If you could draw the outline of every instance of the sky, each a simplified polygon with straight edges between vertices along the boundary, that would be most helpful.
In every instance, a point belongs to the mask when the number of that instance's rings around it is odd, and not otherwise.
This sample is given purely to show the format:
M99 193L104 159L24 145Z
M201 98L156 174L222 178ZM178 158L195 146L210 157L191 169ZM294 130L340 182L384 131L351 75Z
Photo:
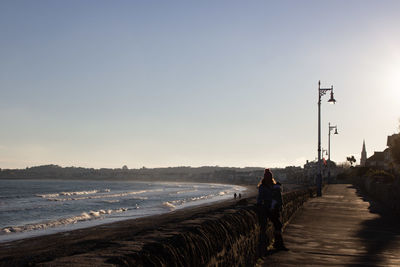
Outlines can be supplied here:
M399 131L400 105L400 1L339 0L333 1L238 1L234 0L206 1L28 1L2 0L0 5L0 168L20 168L48 164L68 166L119 168L126 164L129 168L181 166L280 167L302 165L317 158L318 132L318 80L323 88L333 86L336 105L328 104L329 95L323 96L321 106L322 148L328 148L328 124L337 125L339 135L331 135L331 160L344 163L347 156L354 155L358 164L364 139L368 156L386 148L386 137Z

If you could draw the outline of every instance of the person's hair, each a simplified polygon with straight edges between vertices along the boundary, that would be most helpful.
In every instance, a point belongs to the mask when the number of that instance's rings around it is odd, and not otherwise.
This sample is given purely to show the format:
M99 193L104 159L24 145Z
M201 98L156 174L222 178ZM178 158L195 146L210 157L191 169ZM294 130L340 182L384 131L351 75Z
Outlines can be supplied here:
M264 171L264 176L260 181L258 185L259 188L262 185L267 186L271 186L275 184L276 184L276 182L271 171L267 168Z

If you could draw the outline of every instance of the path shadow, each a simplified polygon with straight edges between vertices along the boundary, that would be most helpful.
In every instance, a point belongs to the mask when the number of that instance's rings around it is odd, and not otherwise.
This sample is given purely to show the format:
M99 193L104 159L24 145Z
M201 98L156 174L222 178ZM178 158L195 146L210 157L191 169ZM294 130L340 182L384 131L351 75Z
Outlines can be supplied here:
M400 237L399 218L393 215L392 212L379 203L373 200L364 193L358 188L354 186L350 186L351 188L355 188L358 196L364 201L369 203L369 209L371 213L378 214L379 217L369 220L365 220L362 224L361 229L357 232L355 237L359 238L365 246L366 252L364 255L360 255L355 261L355 262L347 266L381 266L385 264L385 258L383 253L392 250L397 251L400 249L399 245L398 241Z

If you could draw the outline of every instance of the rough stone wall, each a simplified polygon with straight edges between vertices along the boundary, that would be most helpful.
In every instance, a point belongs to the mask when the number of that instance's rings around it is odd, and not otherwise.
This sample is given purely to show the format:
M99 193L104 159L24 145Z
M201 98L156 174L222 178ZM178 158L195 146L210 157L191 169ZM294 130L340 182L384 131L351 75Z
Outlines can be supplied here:
M207 216L183 221L178 225L167 225L149 236L142 236L139 240L152 240L148 242L137 243L128 250L129 243L126 250L110 251L111 256L104 263L129 266L253 266L262 253L264 248L272 242L273 228L271 224L267 227L267 237L266 244L260 244L260 227L255 198L240 200L234 208L219 210L211 213ZM315 189L300 190L283 194L284 204L283 223L287 221L309 197L315 193Z
M395 216L400 216L400 195L399 193L400 185L398 182L392 183L383 183L377 181L371 177L362 177L357 179L356 185L360 187L364 192L374 200L384 205L384 207L392 212Z
M168 221L164 223L157 223L152 227L130 234L126 230L111 239L104 236L102 243L95 240L88 240L87 245L94 244L96 248L82 250L85 240L69 247L74 250L59 253L55 256L56 251L47 250L45 258L39 250L32 258L34 260L20 259L20 265L51 266L195 266L254 266L259 257L264 253L273 240L273 228L270 222L263 233L255 197L251 197L208 208L207 212L191 213L178 220ZM286 223L305 201L316 192L315 188L293 191L283 194L284 210L281 222ZM8 266L15 259L13 258L2 262Z

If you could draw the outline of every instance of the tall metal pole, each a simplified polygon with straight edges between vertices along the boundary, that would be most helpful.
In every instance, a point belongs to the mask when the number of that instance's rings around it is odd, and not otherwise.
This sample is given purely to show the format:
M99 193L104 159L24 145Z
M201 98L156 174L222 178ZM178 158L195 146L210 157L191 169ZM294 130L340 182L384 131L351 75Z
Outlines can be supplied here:
M318 83L318 171L316 183L317 187L317 196L321 196L322 194L322 175L321 156L321 97L320 80Z
M330 142L331 130L335 129L335 133L333 134L337 134L337 125L333 126L330 125L330 123L329 121L328 128L328 133L329 131L328 138L328 181L330 182L331 177L330 166L330 157L331 153L330 146Z
M331 183L331 179L330 164L330 140L331 130L330 121L328 124L328 133L329 131L328 138L328 163L327 161L328 169L328 183Z
M331 91L331 96L328 102L333 103L337 102L336 101L333 96L333 85L329 88L321 88L320 85L320 80L318 83L318 172L316 181L317 189L317 196L321 196L322 194L322 172L321 151L321 96L325 95L328 91Z
M328 124L329 128L327 129L329 129L328 140L328 163L330 160L330 140L331 130L330 121Z

